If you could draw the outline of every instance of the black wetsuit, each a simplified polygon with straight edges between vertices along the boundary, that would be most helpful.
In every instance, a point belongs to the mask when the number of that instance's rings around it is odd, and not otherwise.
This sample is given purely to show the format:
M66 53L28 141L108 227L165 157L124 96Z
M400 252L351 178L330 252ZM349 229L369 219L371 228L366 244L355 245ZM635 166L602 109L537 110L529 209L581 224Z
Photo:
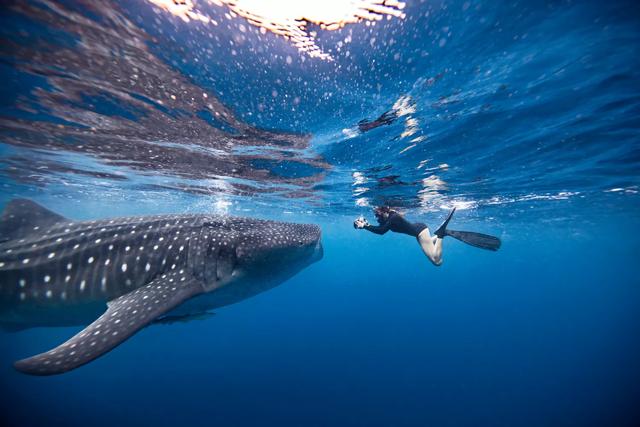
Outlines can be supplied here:
M416 237L425 229L428 228L426 224L422 223L412 223L408 221L400 214L393 212L391 212L386 222L382 223L378 226L367 225L363 228L377 234L383 234L389 231L410 235Z
M495 251L499 249L501 245L500 239L496 237L480 233L465 231L457 231L448 229L447 226L455 211L454 207L442 224L432 235L442 239L446 236L449 236L468 244L480 248ZM377 226L367 225L362 228L374 233L382 235L389 231L406 234L417 238L420 233L428 227L423 223L412 223L406 220L402 215L395 212L391 212L386 221Z

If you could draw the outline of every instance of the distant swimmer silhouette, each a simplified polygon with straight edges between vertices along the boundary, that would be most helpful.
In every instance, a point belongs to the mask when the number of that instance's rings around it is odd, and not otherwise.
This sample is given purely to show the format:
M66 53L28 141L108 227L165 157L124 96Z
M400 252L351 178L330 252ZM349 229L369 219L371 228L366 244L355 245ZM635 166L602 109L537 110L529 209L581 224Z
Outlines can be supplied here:
M372 121L368 121L366 118L358 122L358 128L362 134L363 133L384 125L388 125L394 122L398 118L397 111L391 110L384 113L376 119Z
M439 266L442 264L442 242L445 236L450 236L470 245L483 249L495 251L499 249L501 242L499 238L484 234L474 232L449 230L447 226L453 215L456 209L453 208L440 227L431 236L428 226L423 223L412 223L406 220L402 214L387 206L383 206L374 208L374 213L379 224L378 226L372 226L362 216L354 221L354 228L359 229L365 229L377 234L384 234L389 231L405 234L416 237L424 253L434 265Z

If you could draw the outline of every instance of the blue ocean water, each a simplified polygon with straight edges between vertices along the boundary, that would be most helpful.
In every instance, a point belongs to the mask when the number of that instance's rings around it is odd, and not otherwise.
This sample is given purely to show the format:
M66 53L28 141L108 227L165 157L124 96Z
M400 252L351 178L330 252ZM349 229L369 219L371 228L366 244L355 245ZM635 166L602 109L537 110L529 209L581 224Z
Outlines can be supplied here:
M148 327L106 355L74 371L51 377L32 377L13 371L13 361L50 349L77 332L80 327L42 328L0 333L0 379L3 425L442 426L635 426L640 418L640 268L637 255L640 249L640 10L634 1L406 1L405 16L352 24L331 32L308 23L320 48L334 60L313 58L282 37L265 32L223 6L198 1L198 10L217 24L183 20L150 1L61 1L4 2L0 15L0 203L27 197L69 218L87 219L167 213L215 213L317 223L323 230L324 258L273 290L217 311L211 319ZM503 240L499 252L482 251L447 237L444 243L444 264L436 269L424 256L412 237L388 233L382 237L352 228L352 219L363 214L373 223L372 207L385 203L403 211L408 218L436 227L452 206L458 208L450 227L494 234ZM361 130L389 111L392 123Z

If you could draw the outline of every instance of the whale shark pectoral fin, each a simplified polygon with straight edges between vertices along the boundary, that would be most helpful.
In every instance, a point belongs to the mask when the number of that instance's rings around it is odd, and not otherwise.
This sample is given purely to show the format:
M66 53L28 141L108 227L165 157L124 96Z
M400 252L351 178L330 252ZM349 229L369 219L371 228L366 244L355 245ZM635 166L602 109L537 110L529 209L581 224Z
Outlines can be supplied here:
M158 277L146 285L109 302L107 311L78 334L54 349L29 358L18 361L14 364L15 368L24 373L35 375L51 375L67 372L85 364L110 351L158 317L168 312L186 300L202 292L202 283L191 276L185 275L178 272L172 272Z
M67 219L45 208L37 203L27 199L14 199L7 203L0 217L0 241L5 241L17 238L23 237L34 231L34 226L45 228L59 222L69 221Z

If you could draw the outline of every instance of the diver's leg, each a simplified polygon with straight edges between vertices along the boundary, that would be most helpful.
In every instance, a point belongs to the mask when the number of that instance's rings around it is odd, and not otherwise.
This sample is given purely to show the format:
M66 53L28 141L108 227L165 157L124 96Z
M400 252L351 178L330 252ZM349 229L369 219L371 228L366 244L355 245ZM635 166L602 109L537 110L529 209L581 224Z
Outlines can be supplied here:
M432 238L434 249L434 257L436 261L436 265L441 265L442 263L442 254L443 242L443 238L434 235Z
M442 239L436 236L431 236L428 228L426 228L418 235L417 239L424 253L434 265L439 266L442 264Z

